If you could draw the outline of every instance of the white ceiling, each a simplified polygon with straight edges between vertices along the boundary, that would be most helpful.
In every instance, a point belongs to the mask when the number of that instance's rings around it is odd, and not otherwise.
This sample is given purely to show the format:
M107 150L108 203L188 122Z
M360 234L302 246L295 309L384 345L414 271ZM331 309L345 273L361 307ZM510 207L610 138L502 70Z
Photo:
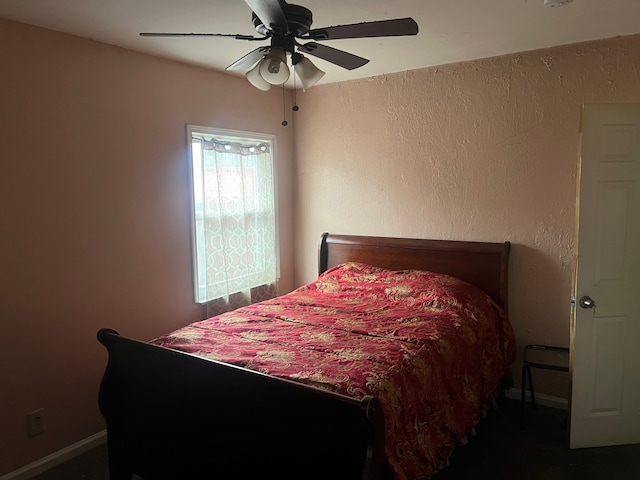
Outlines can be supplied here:
M547 7L542 0L291 0L313 11L313 28L394 18L413 17L419 25L418 36L337 40L324 42L329 46L345 50L371 60L365 67L349 71L311 56L312 61L327 73L320 83L330 83L413 69L591 40L640 33L640 0L578 0L561 7ZM226 38L146 38L138 36L139 32L183 32L257 35L251 22L251 10L243 0L0 0L0 17L35 25L135 50L221 70L255 48L269 42L249 42Z

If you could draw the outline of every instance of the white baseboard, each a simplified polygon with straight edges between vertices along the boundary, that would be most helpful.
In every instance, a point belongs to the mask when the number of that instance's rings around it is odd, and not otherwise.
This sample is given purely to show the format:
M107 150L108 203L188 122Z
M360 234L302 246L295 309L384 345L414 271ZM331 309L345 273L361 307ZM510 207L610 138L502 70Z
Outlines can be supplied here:
M106 429L100 432L40 459L13 472L1 476L0 480L27 480L32 478L59 464L63 463L106 442Z
M553 408L568 410L568 400L563 398L558 397L545 394L535 393L536 404ZM505 396L510 399L521 400L521 389L513 388L505 391ZM531 402L530 392L527 391L525 395L525 402Z

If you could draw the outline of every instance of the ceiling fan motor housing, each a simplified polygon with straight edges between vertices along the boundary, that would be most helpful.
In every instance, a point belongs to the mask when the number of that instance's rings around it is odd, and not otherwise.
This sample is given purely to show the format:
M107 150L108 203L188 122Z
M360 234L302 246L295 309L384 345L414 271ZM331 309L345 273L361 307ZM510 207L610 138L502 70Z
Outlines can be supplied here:
M280 34L285 35L289 34L295 36L300 36L306 34L310 29L312 22L312 12L308 9L302 6L290 4L282 2L281 5L288 27L286 32L274 32ZM255 13L252 13L252 21L256 31L261 35L268 36L272 34L273 30L270 26L265 26Z

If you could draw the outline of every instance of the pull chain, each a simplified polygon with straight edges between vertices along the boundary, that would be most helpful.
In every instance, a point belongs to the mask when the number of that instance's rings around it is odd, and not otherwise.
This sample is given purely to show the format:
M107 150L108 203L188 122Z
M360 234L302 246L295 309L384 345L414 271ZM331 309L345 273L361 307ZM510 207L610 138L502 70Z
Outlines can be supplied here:
M293 79L293 104L292 109L295 113L299 110L299 106L297 104L297 99L296 80L295 73ZM283 95L283 120L281 123L282 126L287 126L288 122L286 119L286 104L285 87L283 83L282 87Z
M286 119L286 109L285 92L285 88L283 83L282 87L283 97L283 121L281 122L282 126L287 126L288 124L287 120Z
M296 81L296 77L294 73L293 80L293 104L292 109L295 113L296 112L300 109L299 108L297 104L297 96Z

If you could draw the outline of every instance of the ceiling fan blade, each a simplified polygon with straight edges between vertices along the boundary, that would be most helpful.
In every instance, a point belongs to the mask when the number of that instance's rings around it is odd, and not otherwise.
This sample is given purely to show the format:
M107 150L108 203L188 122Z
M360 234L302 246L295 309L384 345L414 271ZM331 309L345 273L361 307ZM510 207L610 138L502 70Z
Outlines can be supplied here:
M241 40L264 40L268 37L255 37L250 35L234 34L205 33L173 33L151 32L143 32L138 35L145 37L227 37L236 39Z
M315 29L310 30L304 38L308 38L316 40L326 40L371 37L399 36L416 35L418 32L418 25L411 17L396 19L341 25Z
M310 42L303 45L298 45L298 50L308 54L322 59L342 67L348 70L352 70L361 67L369 62L369 60L347 52L313 42Z
M226 70L247 70L249 69L266 55L272 48L268 46L264 46L255 49L239 59L227 67L226 66Z
M288 26L287 21L279 0L245 0L246 3L265 26L277 33L286 34L288 30Z

